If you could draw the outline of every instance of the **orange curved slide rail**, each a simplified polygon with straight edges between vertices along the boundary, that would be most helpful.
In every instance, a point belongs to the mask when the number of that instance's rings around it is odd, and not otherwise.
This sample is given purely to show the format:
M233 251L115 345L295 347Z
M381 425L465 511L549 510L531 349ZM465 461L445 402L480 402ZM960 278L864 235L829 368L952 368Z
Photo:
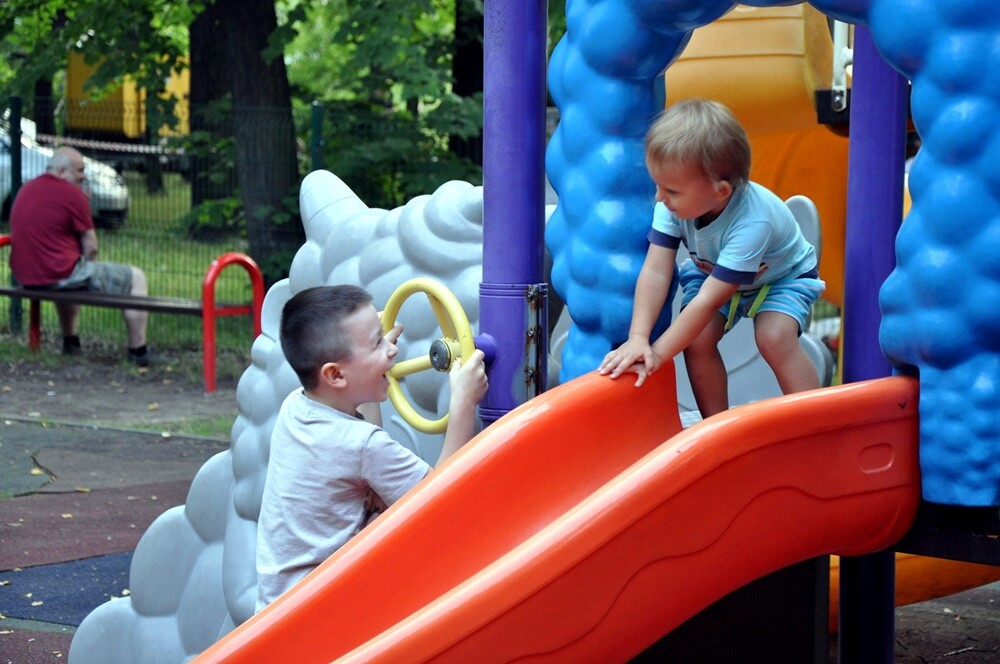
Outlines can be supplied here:
M587 375L547 392L499 420L291 591L202 654L195 662L455 662L542 659L549 661L625 661L731 590L782 567L826 553L856 555L889 547L911 524L920 497L917 452L917 382L907 378L888 378L765 401L737 408L683 431L675 415L674 373L666 366L638 391L630 381Z

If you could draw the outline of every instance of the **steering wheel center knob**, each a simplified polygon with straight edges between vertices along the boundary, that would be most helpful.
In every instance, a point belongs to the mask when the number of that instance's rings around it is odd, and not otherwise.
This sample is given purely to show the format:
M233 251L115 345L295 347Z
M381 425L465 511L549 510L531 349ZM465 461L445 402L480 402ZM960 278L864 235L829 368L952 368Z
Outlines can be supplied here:
M437 339L431 345L429 351L429 355L432 367L439 372L448 372L454 359L460 352L455 342L456 348L452 348L448 341L441 339Z

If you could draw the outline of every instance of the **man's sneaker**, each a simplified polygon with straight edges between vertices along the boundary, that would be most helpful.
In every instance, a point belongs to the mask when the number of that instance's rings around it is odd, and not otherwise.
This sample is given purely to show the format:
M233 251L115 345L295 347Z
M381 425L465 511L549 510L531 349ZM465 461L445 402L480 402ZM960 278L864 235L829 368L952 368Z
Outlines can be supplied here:
M145 368L153 365L157 365L165 363L166 359L156 352L146 348L141 349L128 349L128 360L138 367Z
M62 354L73 356L82 354L82 349L79 337L75 336L63 337L63 343Z

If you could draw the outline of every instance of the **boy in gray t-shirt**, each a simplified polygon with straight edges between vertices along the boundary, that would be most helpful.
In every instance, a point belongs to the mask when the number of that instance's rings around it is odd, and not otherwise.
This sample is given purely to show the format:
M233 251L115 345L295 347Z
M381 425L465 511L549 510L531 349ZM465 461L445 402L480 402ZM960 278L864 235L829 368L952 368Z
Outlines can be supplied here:
M283 310L280 333L283 352L304 386L286 397L274 427L257 533L258 612L292 586L364 528L373 516L398 500L429 472L430 465L393 439L380 427L377 404L387 399L387 375L397 353L395 342L403 328L398 325L384 334L370 294L355 286L325 286L303 290L287 302ZM482 352L477 350L463 363L455 362L449 376L451 392L449 424L438 463L449 456L474 435L476 407L486 392L487 382Z

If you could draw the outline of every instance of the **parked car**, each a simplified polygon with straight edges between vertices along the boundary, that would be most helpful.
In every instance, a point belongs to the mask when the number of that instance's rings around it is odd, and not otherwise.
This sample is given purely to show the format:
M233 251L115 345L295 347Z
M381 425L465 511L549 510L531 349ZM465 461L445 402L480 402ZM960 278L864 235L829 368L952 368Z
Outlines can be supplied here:
M129 206L128 189L124 179L112 166L85 156L85 189L89 194L95 225L107 228L118 228L125 224ZM44 173L54 150L40 144L34 139L35 133L34 123L26 118L22 123L22 184ZM11 142L7 127L0 125L0 201L2 205L0 220L8 220L12 202L10 194L12 188L11 175Z

